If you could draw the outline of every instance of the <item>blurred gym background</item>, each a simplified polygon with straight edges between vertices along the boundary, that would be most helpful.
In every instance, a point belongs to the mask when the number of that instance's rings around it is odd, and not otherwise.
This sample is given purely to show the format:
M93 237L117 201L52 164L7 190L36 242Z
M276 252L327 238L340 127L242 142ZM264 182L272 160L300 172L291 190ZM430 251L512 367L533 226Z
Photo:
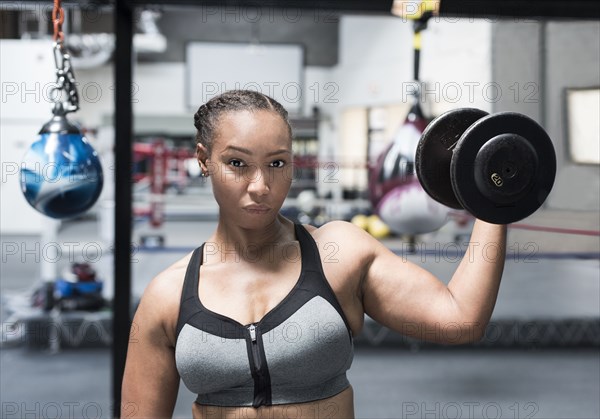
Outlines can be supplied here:
M450 109L475 106L488 112L513 111L528 115L542 125L553 140L559 168L553 190L539 212L509 227L508 254L499 298L486 336L477 344L447 347L408 339L366 318L364 332L356 338L356 358L348 376L355 389L355 415L362 418L486 417L527 418L600 418L600 128L600 5L590 1L505 2L495 1L465 2L441 0L441 13L430 18L422 31L418 81L414 73L415 14L425 7L419 2L365 1L332 1L301 5L296 2L124 2L133 12L132 109L131 313L148 282L159 272L203 242L216 227L217 209L208 180L201 178L194 156L193 114L202 103L227 89L250 88L274 96L289 110L294 131L295 177L282 211L290 219L317 226L340 218L361 226L395 252L448 281L466 247L473 218L462 211L440 211L414 183L414 134L407 131L410 112L418 104L425 122ZM0 2L0 61L2 89L0 132L2 175L0 204L1 292L0 417L111 417L114 400L112 378L113 313L116 278L114 272L115 208L115 78L116 48L115 1L65 2L65 38L77 79L81 109L70 116L99 154L105 176L101 196L90 210L79 216L56 221L33 210L23 196L19 182L23 156L50 115L55 66L52 50L51 1ZM175 417L188 418L194 396L181 384ZM384 183L391 195L373 192ZM377 212L387 198L386 218ZM393 168L382 165L387 152Z

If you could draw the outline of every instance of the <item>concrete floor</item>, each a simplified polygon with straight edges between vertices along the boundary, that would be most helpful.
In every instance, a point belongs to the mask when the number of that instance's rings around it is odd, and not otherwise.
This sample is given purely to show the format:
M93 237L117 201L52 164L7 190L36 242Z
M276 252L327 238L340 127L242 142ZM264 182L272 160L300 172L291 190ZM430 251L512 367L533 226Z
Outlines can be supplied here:
M398 347L372 347L358 345L349 378L354 387L356 416L363 418L600 418L600 351L599 347L551 349L423 349L416 351ZM51 418L110 417L110 352L104 348L74 350L69 348L53 355L46 350L36 351L21 347L4 347L0 351L0 418ZM533 322L569 319L590 319L600 321L600 260L596 257L581 259L540 252L508 259L498 300L492 320L514 319ZM45 244L35 237L3 237L0 244L3 248L0 281L3 326L6 320L5 310L17 299L26 304L28 292L38 283ZM168 248L160 252L138 248L132 259L134 295L139 295L154 275L206 239L215 226L214 222L168 222L160 231L165 235ZM57 272L68 266L71 258L82 259L84 246L101 249L101 255L86 254L106 284L106 293L110 295L112 287L112 257L106 245L99 241L96 222L84 221L64 225L55 240L64 253L51 263ZM455 254L448 252L441 260L432 254L423 253L405 257L424 266L446 282L459 261ZM532 231L517 243L534 242L550 252L560 252L556 236ZM175 417L188 418L194 396L181 384ZM569 237L565 250L594 255L597 239L578 242L576 237ZM442 230L436 234L424 237L424 244L448 243L453 232ZM134 241L139 243L141 235L154 232L143 224L138 224L134 232ZM389 248L398 248L398 239L388 239ZM65 244L75 242L74 251L65 252ZM18 249L14 254L4 251L15 243Z

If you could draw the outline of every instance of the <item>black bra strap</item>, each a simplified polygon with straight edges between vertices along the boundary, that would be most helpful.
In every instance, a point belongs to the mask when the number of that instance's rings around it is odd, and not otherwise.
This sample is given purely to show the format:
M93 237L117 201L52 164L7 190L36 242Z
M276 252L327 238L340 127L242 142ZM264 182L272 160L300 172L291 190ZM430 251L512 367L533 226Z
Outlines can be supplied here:
M317 245L313 238L303 225L295 222L297 238L300 244L303 256L302 259L303 269L321 273L323 273L322 268L321 261Z
M182 293L181 299L181 303L189 298L197 295L197 291L199 278L199 268L202 262L203 249L204 245L203 243L201 246L195 249L188 264L185 276Z
M199 268L203 245L194 250L187 267L184 279L180 300L180 305L176 331L176 335L178 336L185 323L193 312L194 310L194 306L192 298L196 296L197 292L199 273Z

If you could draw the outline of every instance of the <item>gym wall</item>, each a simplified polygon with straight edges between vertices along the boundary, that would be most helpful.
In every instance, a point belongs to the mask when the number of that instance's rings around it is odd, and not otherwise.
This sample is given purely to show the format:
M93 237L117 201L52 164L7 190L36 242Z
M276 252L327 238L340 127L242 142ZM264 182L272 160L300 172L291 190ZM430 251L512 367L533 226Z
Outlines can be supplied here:
M600 165L573 163L568 150L564 88L600 86L600 55L598 45L600 26L597 22L506 20L433 18L422 36L421 78L425 84L424 111L432 117L452 108L470 106L494 112L510 110L526 114L540 122L553 139L558 159L558 172L554 189L545 205L551 209L599 211ZM322 58L325 50L307 60L304 77L303 116L310 116L313 105L320 108L323 119L319 127L320 161L343 161L344 155L341 124L344 110L358 107L401 106L409 100L413 67L411 22L394 17L345 16L323 29L328 34L335 27L337 47L328 61ZM33 141L41 124L50 118L50 105L36 99L35 81L53 80L53 70L40 65L23 63L25 55L35 61L39 55L35 40L3 40L2 54L9 54L2 62L3 88L15 86L20 90L2 103L2 163L17 161L20 151L28 141ZM140 62L134 68L134 110L136 118L164 122L164 127L193 135L191 120L192 110L185 106L184 62L172 57L166 62ZM113 110L114 85L112 64L92 69L75 69L80 88L81 109L73 118L91 128L109 128ZM0 230L35 233L41 229L41 220L23 224L2 222ZM318 190L321 195L341 196L341 183L321 183ZM2 217L27 209L23 199L23 207L2 199ZM18 190L18 176L3 179L2 192ZM103 136L97 147L106 150L112 146L110 136ZM18 123L20 131L32 133L15 135L6 130ZM9 102L21 98L23 93L27 97L22 106L12 106ZM18 52L4 48L11 42L18 43ZM162 27L168 39L170 25ZM31 112L28 107L32 102L38 110ZM261 38L268 33L266 26L260 34ZM302 22L291 29L305 28ZM312 56L308 45L307 58Z
M493 104L493 112L513 111L525 114L540 122L553 140L557 156L557 176L553 190L545 204L546 209L600 211L600 166L596 164L579 164L572 161L569 151L566 115L565 88L598 88L600 84L600 24L596 22L521 21L517 22L511 21L501 21L494 24L492 32L492 69L494 81L507 88L500 100Z
M329 80L335 83L337 90L334 101L319 104L325 114L330 115L331 120L323 123L330 127L321 137L322 147L328 151L320 160L333 160L337 162L354 161L355 154L350 145L342 136L351 129L342 127L345 119L359 108L376 107L404 107L404 115L399 118L393 116L390 122L398 121L392 131L397 130L409 109L410 93L414 88L413 77L413 40L412 23L396 17L343 16L340 22L339 64L329 72ZM491 103L486 100L486 91L491 83L490 54L491 23L481 19L477 20L446 18L435 18L430 21L428 28L422 35L421 66L420 77L423 83L422 108L427 115L433 116L455 107L476 107L491 111ZM339 183L321 184L320 194L331 193L335 196L341 196L343 187L352 189L356 186L366 184L359 180L361 176L366 179L366 172L361 169L341 168L338 175ZM364 138L359 144L366 144L367 131L360 133Z

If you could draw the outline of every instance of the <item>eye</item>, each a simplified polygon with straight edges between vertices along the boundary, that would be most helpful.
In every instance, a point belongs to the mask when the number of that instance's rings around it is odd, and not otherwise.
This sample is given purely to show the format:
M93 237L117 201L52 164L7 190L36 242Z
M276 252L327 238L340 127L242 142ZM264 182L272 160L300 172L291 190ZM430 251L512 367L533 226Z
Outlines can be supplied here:
M283 160L277 160L272 163L272 164L276 164L276 165L272 167L281 168L285 165L286 162ZM280 164L277 164L278 163Z
M229 161L230 162L228 163L234 167L243 167L243 162L241 160L233 159Z

